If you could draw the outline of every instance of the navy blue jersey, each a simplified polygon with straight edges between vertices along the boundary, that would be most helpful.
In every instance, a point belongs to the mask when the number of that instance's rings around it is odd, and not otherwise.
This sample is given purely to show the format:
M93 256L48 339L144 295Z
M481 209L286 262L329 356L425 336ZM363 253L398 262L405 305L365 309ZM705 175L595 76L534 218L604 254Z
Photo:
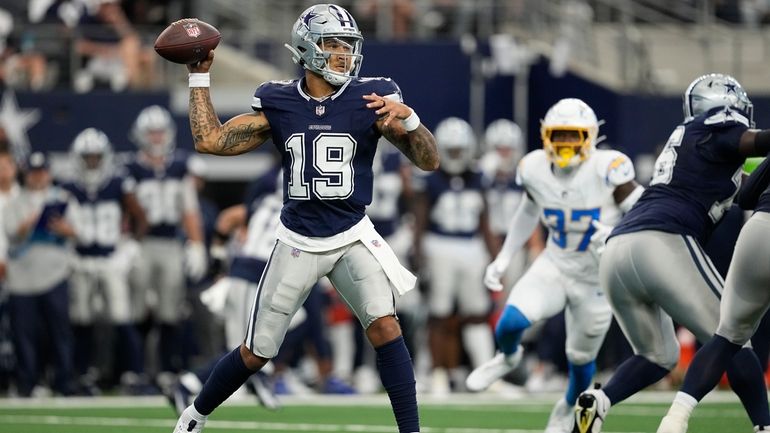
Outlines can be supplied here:
M670 137L663 151L656 161L653 179L639 200L614 229L612 235L648 230L654 230L692 236L704 244L725 212L730 207L741 182L741 167L745 159L738 151L740 137L749 127L749 121L744 114L731 108L717 107L677 127Z
M487 180L488 184L487 199L489 214L490 227L493 233L501 236L505 236L508 230L509 224L525 193L524 189L516 183L516 177L512 175L508 176L495 176Z
M178 235L177 229L181 221L184 210L184 191L183 180L188 174L187 155L177 152L170 156L164 168L157 170L136 158L125 166L129 174L136 182L136 198L144 210L149 224L148 236L172 238Z
M401 99L399 87L392 80L385 78L357 78L349 81L329 97L320 102L307 95L303 89L304 79L289 81L272 81L263 84L256 90L252 107L263 112L269 121L273 141L281 155L284 172L284 206L281 213L281 221L285 227L298 234L311 237L329 237L345 231L360 221L364 216L366 206L371 202L373 177L372 163L380 134L375 125L378 117L372 109L367 108L363 95L374 94Z
M112 177L93 193L89 192L84 186L77 182L66 183L61 186L69 191L79 204L78 212L75 218L77 229L76 250L80 256L106 256L112 253L120 239L123 214L122 207L123 199L126 193L126 179L121 177Z
M402 155L397 151L388 151L382 147L374 162L375 177L372 201L367 209L367 213L379 234L386 238L394 233L398 228L401 215L399 208L399 201L403 188L401 173L402 161Z
M281 169L280 165L270 169L264 174L249 184L244 195L243 203L246 207L249 215L255 211L264 196L274 193L279 187L278 182Z
M458 176L449 174L441 170L429 174L425 179L424 189L429 201L429 231L433 233L451 237L469 238L475 236L479 231L480 216L484 209L484 200L485 188L482 174L474 171L468 171Z

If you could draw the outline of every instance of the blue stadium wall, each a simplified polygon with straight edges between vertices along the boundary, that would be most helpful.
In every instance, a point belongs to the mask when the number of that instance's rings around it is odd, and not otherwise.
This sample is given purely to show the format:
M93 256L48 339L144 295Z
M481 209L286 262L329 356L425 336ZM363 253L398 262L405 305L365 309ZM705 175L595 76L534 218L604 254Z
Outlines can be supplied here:
M529 130L528 144L531 149L539 147L539 120L551 104L564 97L579 97L595 108L598 117L607 121L601 130L611 145L633 156L653 152L657 146L665 142L671 130L682 118L680 98L619 94L572 75L556 78L549 74L547 61L543 59L534 65L530 75ZM390 44L367 42L362 76L390 76L400 85L407 103L414 107L429 128L447 116L469 117L471 59L463 54L457 42L444 42ZM132 93L116 94L105 91L77 95L65 90L42 94L17 93L20 109L39 108L42 118L28 132L34 150L65 151L73 138L83 128L94 126L106 131L119 151L133 149L127 133L134 118L143 107L152 104L168 105L167 93ZM510 77L497 77L486 80L485 123L500 117L511 118L514 79ZM770 126L770 98L753 95L757 125ZM179 148L192 148L187 118L180 114L178 121ZM250 95L255 86L244 86L244 93ZM234 114L221 112L222 118Z

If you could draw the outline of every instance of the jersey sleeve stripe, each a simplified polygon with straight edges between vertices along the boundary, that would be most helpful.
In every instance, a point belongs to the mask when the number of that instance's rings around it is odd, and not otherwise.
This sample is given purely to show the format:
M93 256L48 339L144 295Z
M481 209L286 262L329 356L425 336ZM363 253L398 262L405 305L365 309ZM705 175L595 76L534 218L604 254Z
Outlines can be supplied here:
M384 98L392 100L398 102L402 102L401 99L401 95L397 93L391 93L393 94L385 95Z
M254 96L253 99L251 106L253 110L260 110L264 107L262 107L261 98Z

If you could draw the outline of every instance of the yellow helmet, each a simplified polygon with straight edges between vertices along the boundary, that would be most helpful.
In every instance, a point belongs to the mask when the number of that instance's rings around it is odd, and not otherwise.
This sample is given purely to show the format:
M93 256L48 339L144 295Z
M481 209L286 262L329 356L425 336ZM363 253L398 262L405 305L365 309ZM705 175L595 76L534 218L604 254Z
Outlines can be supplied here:
M582 100L574 98L567 98L559 101L549 109L541 123L541 136L545 152L551 162L560 168L573 167L578 165L587 158L596 147L598 134L599 123L593 110ZM577 132L580 137L579 141L553 141L555 131L568 131Z

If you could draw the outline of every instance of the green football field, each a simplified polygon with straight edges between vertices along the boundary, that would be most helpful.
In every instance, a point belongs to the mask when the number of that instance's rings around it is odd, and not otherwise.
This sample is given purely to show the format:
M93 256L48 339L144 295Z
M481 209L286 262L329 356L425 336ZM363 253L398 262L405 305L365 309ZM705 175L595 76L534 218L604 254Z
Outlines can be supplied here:
M127 398L110 398L25 400L0 398L0 433L100 433L109 432L132 433L171 433L176 419L171 409L161 397ZM270 412L257 406L248 398L226 403L213 414L206 425L205 432L226 433L258 432L263 433L335 432L391 433L397 431L385 396L357 397L312 396L303 398L285 398L282 410ZM510 398L488 394L480 395L465 394L438 399L421 398L422 431L426 433L531 433L542 432L553 402L559 395ZM612 409L605 425L604 432L654 432L672 397L672 393L645 392ZM718 391L709 396L696 411L691 421L689 432L698 433L752 432L752 427L733 394Z

